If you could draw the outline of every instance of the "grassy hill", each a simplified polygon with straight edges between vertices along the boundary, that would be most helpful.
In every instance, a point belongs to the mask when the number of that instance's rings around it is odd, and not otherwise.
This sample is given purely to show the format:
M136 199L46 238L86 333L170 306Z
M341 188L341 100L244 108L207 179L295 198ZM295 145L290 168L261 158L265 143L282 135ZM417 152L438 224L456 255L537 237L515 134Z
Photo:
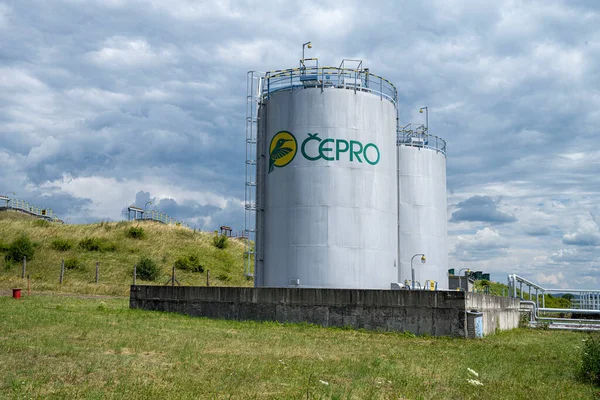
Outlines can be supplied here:
M33 290L98 294L128 295L129 286L132 282L133 267L144 256L153 260L160 270L159 277L153 282L138 280L139 284L163 284L169 279L173 265L179 260L191 258L195 265L201 265L205 272L193 272L177 269L177 279L183 285L206 285L206 271L210 270L210 285L252 286L252 281L243 276L244 242L239 239L228 239L226 249L215 248L213 233L195 232L187 228L146 221L105 222L83 225L64 225L52 223L14 212L0 212L0 290L15 287L25 288L26 283L20 278L22 263L10 262L5 260L9 245L24 234L33 242L34 254L27 262L27 273L30 277ZM59 286L60 265L64 258L74 269L65 269L63 284ZM99 285L95 283L95 262L99 261L100 273ZM134 228L142 228L142 239L130 236L140 236L140 230Z

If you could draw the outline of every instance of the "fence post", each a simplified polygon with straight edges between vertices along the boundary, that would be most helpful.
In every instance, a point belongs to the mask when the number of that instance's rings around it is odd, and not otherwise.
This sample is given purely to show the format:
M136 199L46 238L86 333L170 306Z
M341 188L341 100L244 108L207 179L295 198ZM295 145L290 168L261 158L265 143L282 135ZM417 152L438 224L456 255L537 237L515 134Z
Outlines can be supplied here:
M175 282L175 266L173 266L172 271L172 286L174 286Z
M210 270L207 270L206 281L206 286L208 287L210 286L209 282L210 276Z
M24 279L26 274L26 256L23 257L22 275L22 279Z
M59 282L61 284L63 283L64 269L64 258L61 263L60 275Z
M136 278L137 276L136 265L134 265L133 274L133 286L136 286Z
M95 281L97 285L99 281L99 263L97 260L96 264L95 277Z

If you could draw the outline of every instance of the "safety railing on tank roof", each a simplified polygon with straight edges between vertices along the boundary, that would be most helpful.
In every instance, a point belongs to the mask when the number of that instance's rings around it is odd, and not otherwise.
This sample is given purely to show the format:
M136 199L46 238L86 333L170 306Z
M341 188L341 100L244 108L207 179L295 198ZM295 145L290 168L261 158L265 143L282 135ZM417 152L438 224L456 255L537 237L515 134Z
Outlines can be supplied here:
M372 93L397 105L397 89L391 82L380 76L373 74L367 69L357 69L333 67L302 67L290 69L270 71L265 74L265 83L262 89L262 94L263 98L269 98L270 94L280 91L304 88L317 88L326 89L330 88L347 89Z
M414 130L410 129L402 129L397 132L397 144L400 145L427 148L439 151L446 155L446 141L435 135L428 134L426 129L422 126Z

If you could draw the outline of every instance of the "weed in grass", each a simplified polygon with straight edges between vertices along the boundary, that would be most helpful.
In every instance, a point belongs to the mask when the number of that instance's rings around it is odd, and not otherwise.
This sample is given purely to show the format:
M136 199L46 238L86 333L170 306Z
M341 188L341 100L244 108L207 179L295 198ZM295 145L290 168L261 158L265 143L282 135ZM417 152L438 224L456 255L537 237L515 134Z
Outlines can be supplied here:
M530 319L530 313L528 312L521 312L519 315L519 320L518 324L519 328L525 328L529 327Z
M108 241L107 239L103 238L91 237L82 239L79 243L79 248L86 251L109 252L113 252L117 250L116 244Z
M581 355L581 361L579 373L580 377L584 380L592 383L595 385L600 386L600 334L596 333L590 334L585 339Z
M66 258L64 265L66 270L79 270L83 269L84 265L83 264L77 257Z
M223 282L229 282L232 278L230 274L226 273L221 273L217 275L217 279Z
M186 255L188 256L181 257L176 260L174 264L176 268L182 270L186 271L204 273L204 266L200 262L196 255Z
M74 244L72 240L60 238L56 238L58 239L54 239L51 243L51 247L52 249L57 251L64 252L72 249L72 248Z
M141 227L135 227L131 226L126 232L126 237L129 238L136 239L140 240L145 238L146 236L144 229Z

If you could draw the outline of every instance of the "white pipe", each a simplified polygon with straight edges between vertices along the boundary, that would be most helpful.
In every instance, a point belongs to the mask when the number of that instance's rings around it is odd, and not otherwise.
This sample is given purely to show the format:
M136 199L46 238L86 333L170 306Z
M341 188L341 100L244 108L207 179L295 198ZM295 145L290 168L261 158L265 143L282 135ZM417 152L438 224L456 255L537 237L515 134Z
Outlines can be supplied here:
M551 308L540 308L539 311L542 312L564 313L569 313L588 314L600 314L600 310L586 309L571 309Z

